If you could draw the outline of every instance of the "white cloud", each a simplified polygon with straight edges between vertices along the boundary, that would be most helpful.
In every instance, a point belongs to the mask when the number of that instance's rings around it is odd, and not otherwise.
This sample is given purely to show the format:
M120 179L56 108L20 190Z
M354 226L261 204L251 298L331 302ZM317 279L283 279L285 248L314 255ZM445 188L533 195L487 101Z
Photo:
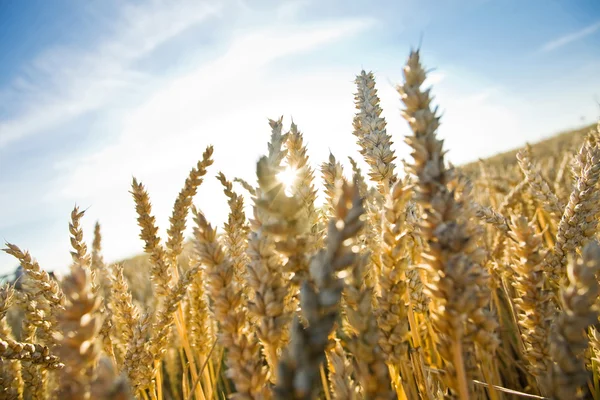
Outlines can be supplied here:
M147 77L132 68L134 62L186 29L217 13L220 6L206 2L184 1L175 3L155 1L142 7L125 6L119 20L115 22L114 34L85 49L55 47L47 50L34 60L14 82L12 87L4 89L0 96L5 105L15 103L16 116L0 123L0 149L14 141L47 129L90 110L97 109L116 97L119 93Z
M33 134L90 109L102 109L142 83L151 92L140 104L123 102L118 120L106 122L120 132L104 147L97 147L86 153L86 148L55 166L56 180L48 184L55 192L30 197L33 204L19 205L31 225L45 226L27 234L11 235L10 240L30 248L46 267L65 265L69 260L69 244L66 226L70 208L76 203L88 209L84 222L84 231L89 241L95 219L102 223L105 255L110 261L142 251L130 187L132 175L138 177L147 187L162 235L167 227L172 205L188 174L208 144L215 145L215 160L196 199L196 204L205 211L213 223L221 223L227 214L225 198L214 175L222 170L230 179L237 176L253 181L255 162L265 152L269 134L267 119L284 115L287 127L291 116L304 133L312 163L316 166L327 158L330 148L343 163L349 154L359 160L352 130L354 79L361 67L341 60L326 64L311 56L310 52L338 41L352 39L374 25L372 19L340 19L311 23L293 18L306 4L300 0L269 11L274 15L267 28L248 28L234 38L221 55L197 65L185 65L185 72L173 77L144 75L132 67L136 61L189 27L194 26L210 15L157 3L150 9L127 9L122 20L128 22L112 37L89 51L55 50L40 57L30 72L51 78L44 85L21 76L13 87L26 94L27 111L0 127L0 148L13 140ZM448 70L430 73L427 81L444 113L440 135L445 138L451 161L459 163L519 145L532 133L526 121L535 121L541 130L546 111L526 103L490 82L474 77L474 71ZM359 60L375 72L384 115L400 161L410 153L402 140L408 129L399 112L402 105L392 83L400 82L404 53L397 56ZM7 196L0 196L1 209L15 211L12 205L28 195L27 187L36 186L35 182L23 182ZM22 220L0 215L4 227ZM240 13L256 15L246 1L236 0L246 8ZM0 254L0 266L13 266L14 262ZM298 62L279 64L286 57ZM26 211L35 207L38 213L33 216ZM11 93L0 93L3 102ZM9 127L13 137L4 137ZM361 48L352 48L348 52L361 52Z
M149 191L158 225L164 236L173 202L190 169L197 162L208 143L215 146L215 160L196 198L196 203L216 225L222 223L227 213L225 198L214 175L221 170L231 179L238 176L254 182L255 161L265 152L269 134L267 119L284 115L286 127L292 117L305 136L313 166L317 166L328 157L329 148L345 165L349 154L361 162L352 133L354 77L358 71L350 67L322 66L307 73L300 70L274 70L259 60L246 59L249 68L234 68L239 57L257 53L258 59L264 57L260 49L292 47L294 43L303 43L310 38L323 38L313 42L315 47L342 36L330 25L328 29L319 28L311 31L298 27L274 34L257 34L232 45L224 56L177 80L160 91L130 114L119 142L88 157L69 160L60 165L60 174L67 174L62 182L55 186L63 189L54 195L89 206L87 231L91 232L93 220L99 219L103 224L106 254L110 260L143 250L135 220L133 200L128 192L132 174L141 180ZM462 83L440 72L430 77L429 84L437 83L434 89L448 115L444 117L442 135L447 138L452 161L463 161L475 153L492 153L498 143L488 138L504 136L510 142L509 132L517 132L518 117L496 99L505 97L494 88L484 91L471 91L466 95L458 95L450 85ZM399 112L400 101L393 85L387 82L384 71L377 76L382 105L399 161L410 154L402 139L409 131ZM363 22L337 24L339 30L350 36ZM469 136L469 147L463 144ZM307 49L305 44L295 49ZM517 133L511 141L520 139Z
M600 21L599 21L576 32L571 33L558 38L552 40L546 43L540 48L539 52L547 52L552 51L571 43L589 36L597 32L600 28Z
M313 2L309 0L292 0L282 4L279 8L277 12L277 18L282 19L290 19L294 17L302 10L309 6Z
M447 77L446 73L443 71L436 71L429 73L425 82L423 83L428 86L434 85L437 85L446 79Z
M215 145L215 162L200 190L197 202L216 224L226 218L227 206L220 184L213 177L221 170L231 179L237 176L250 180L254 179L254 166L258 156L266 151L269 134L267 119L285 115L287 125L291 116L305 133L315 163L324 161L328 147L335 148L343 158L354 150L353 141L346 140L350 134L353 111L352 99L354 70L335 66L322 66L305 73L300 68L289 70L277 68L274 62L285 57L301 54L357 34L371 26L373 21L366 19L343 19L316 24L289 25L247 32L234 40L223 55L174 80L155 92L144 103L126 111L121 136L109 146L86 155L64 160L55 167L59 177L54 185L58 191L46 195L45 202L76 202L83 207L91 206L86 215L86 229L89 233L96 218L103 224L106 258L114 259L143 250L138 237L133 201L129 193L132 174L145 184L151 196L154 214L163 234L167 226L172 204L188 173L198 160L207 145Z

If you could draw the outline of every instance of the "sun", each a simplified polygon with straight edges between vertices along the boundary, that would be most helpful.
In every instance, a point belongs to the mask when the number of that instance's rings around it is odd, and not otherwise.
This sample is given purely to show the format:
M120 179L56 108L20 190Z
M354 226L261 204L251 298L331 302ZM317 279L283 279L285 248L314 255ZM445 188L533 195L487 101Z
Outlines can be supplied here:
M296 181L297 177L297 170L292 168L288 167L276 175L278 181L282 183L284 187L286 196L290 196L292 195L291 191Z

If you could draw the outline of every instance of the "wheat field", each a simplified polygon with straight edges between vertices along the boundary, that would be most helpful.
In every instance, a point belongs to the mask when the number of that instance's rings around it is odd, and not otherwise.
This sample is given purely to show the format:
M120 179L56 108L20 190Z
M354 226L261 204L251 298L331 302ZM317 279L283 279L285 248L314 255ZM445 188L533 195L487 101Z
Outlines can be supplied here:
M0 290L0 399L327 399L600 399L600 336L598 332L600 247L597 243L600 201L597 189L600 172L600 129L593 127L566 135L555 145L543 144L457 168L447 162L445 144L437 137L440 120L418 51L411 51L403 70L404 80L396 87L411 134L401 138L386 130L373 74L363 71L356 77L354 139L369 170L363 172L351 157L352 170L345 171L334 155L320 165L320 172L312 169L301 131L294 123L284 128L281 119L270 120L271 135L264 155L257 163L255 183L224 176L213 163L213 148L209 145L189 174L173 206L167 238L159 238L149 192L135 177L130 186L146 255L110 265L103 260L100 224L96 224L89 250L80 224L85 213L74 207L69 226L73 261L68 276L54 280L26 250L7 242L4 251L16 258L25 271L17 287L6 283ZM230 210L226 224L218 228L192 202L203 180L217 176ZM399 163L391 144L404 140L412 150L409 158ZM194 237L187 241L184 233L191 222ZM322 207L314 204L319 192L326 198Z

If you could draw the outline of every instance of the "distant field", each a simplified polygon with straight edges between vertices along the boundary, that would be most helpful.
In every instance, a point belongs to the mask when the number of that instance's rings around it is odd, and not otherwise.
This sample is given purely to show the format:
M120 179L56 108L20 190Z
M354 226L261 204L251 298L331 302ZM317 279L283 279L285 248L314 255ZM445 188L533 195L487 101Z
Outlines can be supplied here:
M568 151L576 151L577 147L580 146L586 134L595 128L597 124L592 124L575 130L562 132L538 142L530 143L531 147L536 155L542 156L547 155L563 154ZM484 163L491 167L500 166L517 165L516 155L518 151L525 147L521 147L516 149L511 150L483 159ZM475 161L460 167L466 171L472 171L478 167L479 162Z

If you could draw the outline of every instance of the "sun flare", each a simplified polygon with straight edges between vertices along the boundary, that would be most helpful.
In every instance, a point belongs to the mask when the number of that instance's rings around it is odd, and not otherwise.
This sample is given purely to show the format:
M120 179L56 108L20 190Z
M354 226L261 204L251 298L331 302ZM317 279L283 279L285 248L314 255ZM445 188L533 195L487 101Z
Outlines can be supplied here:
M295 183L297 178L297 170L289 167L277 174L277 178L283 185L287 196L291 196L291 189Z

